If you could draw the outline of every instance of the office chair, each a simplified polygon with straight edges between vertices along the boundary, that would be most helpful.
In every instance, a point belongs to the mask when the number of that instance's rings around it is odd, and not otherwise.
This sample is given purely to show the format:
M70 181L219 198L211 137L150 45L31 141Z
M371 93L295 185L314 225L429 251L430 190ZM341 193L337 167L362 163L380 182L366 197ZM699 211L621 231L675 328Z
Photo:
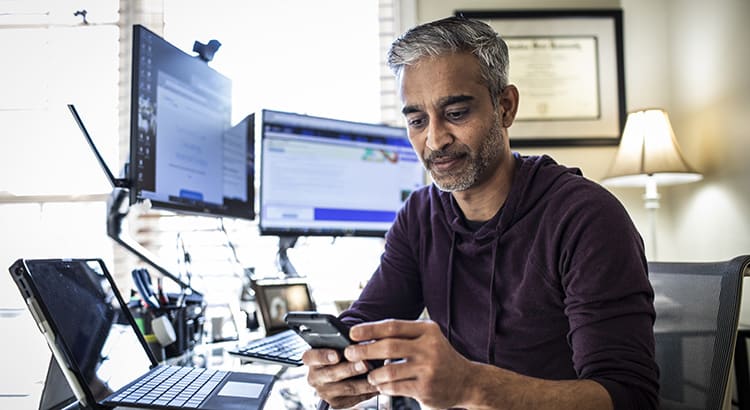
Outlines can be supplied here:
M743 255L727 261L713 262L648 262L649 277L655 292L656 321L654 327L656 360L660 369L660 401L662 410L692 409L699 410L721 410L727 394L738 326L743 275L750 264L750 255Z

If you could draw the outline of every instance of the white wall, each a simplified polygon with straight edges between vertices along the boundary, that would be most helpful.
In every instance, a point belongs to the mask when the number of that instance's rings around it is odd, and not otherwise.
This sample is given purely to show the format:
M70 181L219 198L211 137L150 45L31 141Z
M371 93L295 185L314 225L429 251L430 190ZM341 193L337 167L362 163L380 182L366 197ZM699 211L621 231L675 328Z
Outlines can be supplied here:
M747 76L750 65L750 48L743 44L750 36L747 20L750 16L750 3L745 0L721 0L712 2L692 1L672 1L670 7L672 18L670 36L672 70L674 74L671 85L672 109L675 119L675 132L679 133L685 152L704 173L707 180L695 186L676 187L670 192L673 248L669 251L673 255L690 255L698 259L726 258L750 251L750 138L748 116L750 112L750 81Z

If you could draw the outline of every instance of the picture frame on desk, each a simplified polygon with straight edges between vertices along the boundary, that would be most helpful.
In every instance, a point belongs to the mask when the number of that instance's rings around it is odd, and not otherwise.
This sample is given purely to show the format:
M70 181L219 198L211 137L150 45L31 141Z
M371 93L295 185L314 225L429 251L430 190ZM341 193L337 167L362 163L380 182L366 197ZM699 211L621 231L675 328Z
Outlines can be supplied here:
M626 116L623 51L622 11L618 9L569 10L456 10L455 14L489 23L507 43L510 57L509 82L517 86L520 94L518 113L510 131L510 141L512 147L618 145Z

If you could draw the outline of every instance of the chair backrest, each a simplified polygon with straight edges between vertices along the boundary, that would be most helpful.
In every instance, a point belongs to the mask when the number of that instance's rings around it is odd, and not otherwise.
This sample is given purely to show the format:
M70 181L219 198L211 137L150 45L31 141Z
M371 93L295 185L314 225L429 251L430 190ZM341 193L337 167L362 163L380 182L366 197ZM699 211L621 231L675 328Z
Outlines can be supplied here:
M721 409L729 381L739 317L743 274L750 264L750 254L726 261L714 262L648 262L649 277L655 292L656 321L654 327L656 346L656 360L660 369L660 398L663 410L674 409Z

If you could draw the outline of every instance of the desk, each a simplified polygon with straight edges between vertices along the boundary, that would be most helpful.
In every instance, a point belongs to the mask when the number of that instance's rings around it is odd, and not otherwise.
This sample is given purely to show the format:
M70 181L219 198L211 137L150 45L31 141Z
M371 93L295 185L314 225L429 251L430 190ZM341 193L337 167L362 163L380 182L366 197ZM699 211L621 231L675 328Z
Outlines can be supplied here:
M199 345L194 352L194 364L200 366L204 365L209 368L215 368L223 370L243 371L268 374L276 374L277 378L264 409L270 410L291 409L299 410L315 409L318 399L314 389L307 384L307 368L303 366L299 367L289 367L251 362L227 353L237 346L241 346L251 338L261 337L257 332L252 332L249 337L245 336L239 342L227 342ZM382 396L377 398L364 402L352 408L352 410L391 410L390 397Z
M252 372L277 375L277 379L273 386L272 391L265 406L266 409L314 409L317 399L314 389L306 384L306 367L286 367L278 365L248 362L241 358L228 354L227 351L244 343L244 338L242 342L225 342L213 344L205 344L197 346L193 354L193 365L224 370Z

